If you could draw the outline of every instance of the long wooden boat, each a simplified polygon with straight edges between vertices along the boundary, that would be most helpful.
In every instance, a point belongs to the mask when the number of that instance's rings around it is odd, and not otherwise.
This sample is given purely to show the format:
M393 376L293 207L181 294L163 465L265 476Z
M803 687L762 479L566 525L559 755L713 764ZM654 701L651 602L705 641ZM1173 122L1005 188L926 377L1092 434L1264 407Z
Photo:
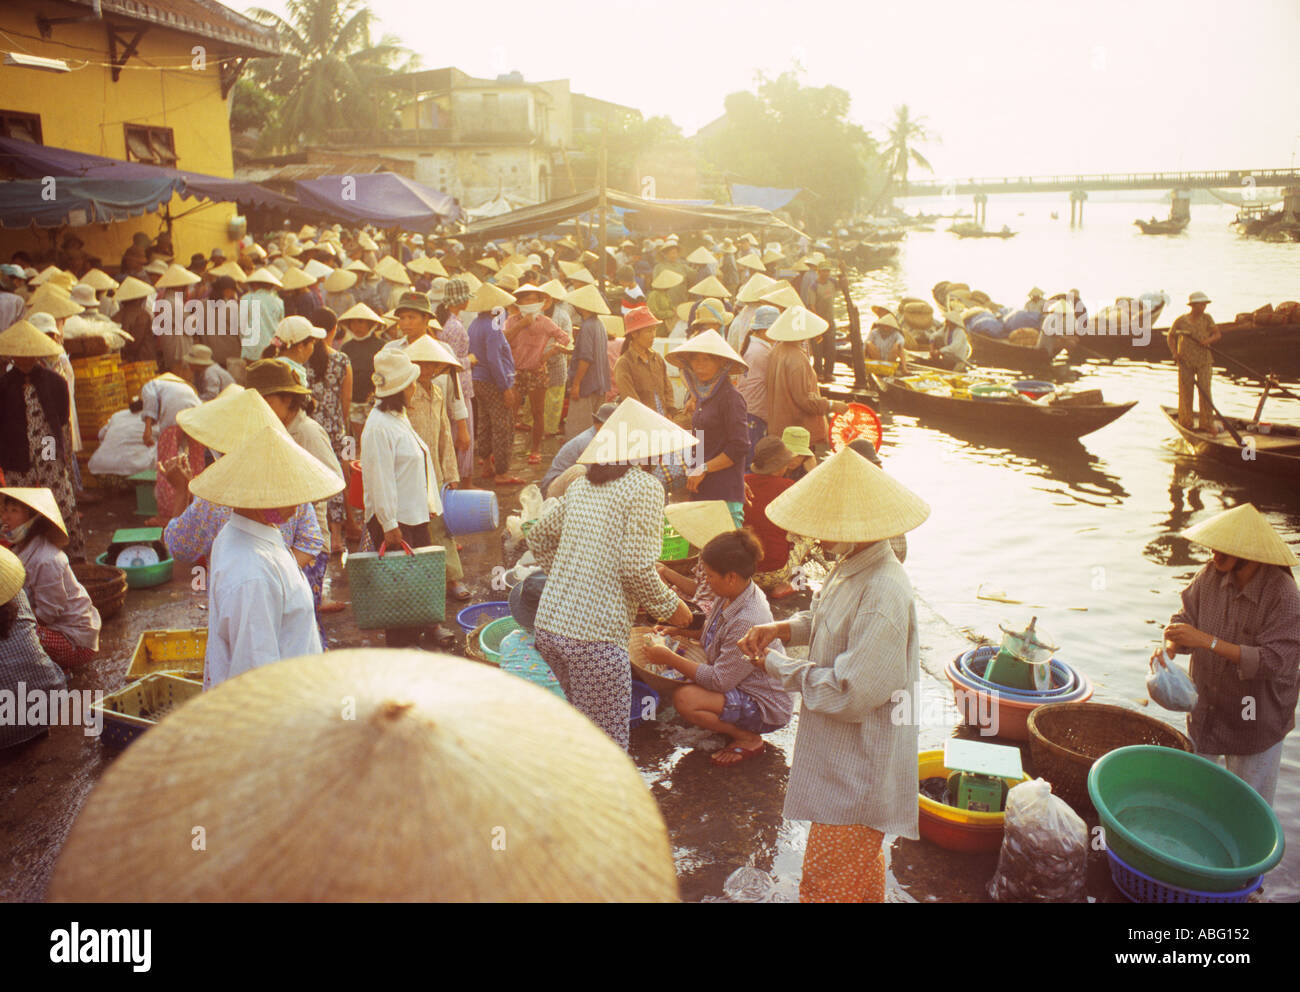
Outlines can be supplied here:
M1262 374L1272 372L1287 378L1300 378L1300 324L1239 327L1221 324L1224 338L1212 348L1216 353L1246 364ZM1083 335L1067 341L1067 346L1077 360L1100 356L1108 359L1125 358L1140 361L1172 361L1167 342L1168 328L1154 328L1145 344L1138 344L1142 339L1129 334L1105 334ZM1241 371L1230 363L1216 357L1215 365L1230 371Z
M1286 425L1270 425L1266 431L1240 418L1221 417L1236 429L1245 447L1239 446L1234 438L1226 431L1216 434L1182 426L1178 420L1176 407L1161 406L1161 410L1176 430L1197 455L1204 456L1246 472L1259 472L1286 477L1300 481L1300 428Z
M1011 437L1077 439L1101 429L1119 418L1135 406L1137 401L1084 405L1042 404L1016 399L999 400L967 399L913 390L889 378L876 379L884 402L894 411L941 423L946 427L968 428L986 433L995 433Z
M1145 221L1138 219L1133 222L1141 229L1141 233L1148 235L1170 235L1182 233L1189 224L1190 218L1171 219L1159 221Z
M1054 368L1064 367L1065 362L1055 363L1052 356L1038 348L1012 344L1007 341L990 337L968 329L967 334L972 346L972 359L979 365L1016 371L1039 377L1051 377Z

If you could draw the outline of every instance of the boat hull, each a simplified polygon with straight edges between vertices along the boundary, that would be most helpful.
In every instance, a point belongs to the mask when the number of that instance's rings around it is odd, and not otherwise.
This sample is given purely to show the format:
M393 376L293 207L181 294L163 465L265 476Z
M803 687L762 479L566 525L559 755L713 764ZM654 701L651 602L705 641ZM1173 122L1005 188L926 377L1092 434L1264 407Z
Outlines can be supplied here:
M1273 372L1287 378L1300 378L1300 324L1289 324L1226 329L1222 340L1214 346L1216 366L1231 371L1240 371L1218 355L1244 363L1261 373ZM1137 338L1129 334L1083 335L1066 345L1080 358L1101 356L1109 359L1124 358L1140 361L1172 361L1166 337L1169 328L1156 328L1151 333L1147 344L1140 345Z
M1221 418L1233 426L1248 446L1248 450L1243 450L1229 434L1213 435L1191 428L1184 427L1179 423L1176 408L1162 406L1161 410L1174 428L1197 456L1209 458L1219 463L1247 473L1262 473L1300 481L1300 428L1280 426L1274 426L1267 432L1250 428L1247 422L1238 418Z
M1047 353L1039 349L1015 345L968 330L967 334L972 346L972 358L978 365L1021 372L1038 377L1050 377L1055 367L1059 367Z

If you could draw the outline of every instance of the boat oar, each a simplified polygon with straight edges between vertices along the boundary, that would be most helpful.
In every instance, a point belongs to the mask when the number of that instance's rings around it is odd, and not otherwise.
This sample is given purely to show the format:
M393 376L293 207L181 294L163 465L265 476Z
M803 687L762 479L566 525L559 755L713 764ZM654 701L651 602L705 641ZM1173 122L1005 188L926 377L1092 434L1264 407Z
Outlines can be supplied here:
M1216 359L1225 362L1230 362L1238 367L1242 371L1262 382L1268 383L1268 378L1244 363L1220 351L1216 351L1211 348L1207 348ZM1273 381L1272 387L1278 394L1294 399L1300 400L1300 396Z

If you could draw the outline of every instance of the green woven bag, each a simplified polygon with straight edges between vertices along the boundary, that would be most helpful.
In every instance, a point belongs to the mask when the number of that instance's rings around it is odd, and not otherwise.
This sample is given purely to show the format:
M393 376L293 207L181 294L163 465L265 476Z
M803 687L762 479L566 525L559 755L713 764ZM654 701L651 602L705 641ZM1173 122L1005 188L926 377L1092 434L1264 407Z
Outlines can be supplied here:
M435 546L409 550L386 551L382 559L376 551L348 554L346 566L356 624L359 629L374 629L427 626L444 621L446 580L444 547Z

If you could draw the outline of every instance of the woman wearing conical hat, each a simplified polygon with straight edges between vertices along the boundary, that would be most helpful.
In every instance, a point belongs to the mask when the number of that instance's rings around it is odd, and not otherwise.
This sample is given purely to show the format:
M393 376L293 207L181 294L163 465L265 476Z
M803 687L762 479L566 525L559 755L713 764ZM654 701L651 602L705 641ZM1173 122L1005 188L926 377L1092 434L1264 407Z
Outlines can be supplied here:
M917 726L909 707L899 720L899 693L909 696L919 691L919 639L913 592L888 540L921 525L931 512L925 502L859 454L845 447L773 500L766 509L769 521L791 534L818 539L840 557L808 610L781 622L754 627L739 642L743 652L791 691L801 692L802 704L784 810L786 818L811 821L799 898L805 902L882 902L885 894L884 835L918 838ZM799 660L768 648L777 638L787 645L808 645L808 656Z
M25 569L20 559L9 549L0 546L0 692L12 697L23 691L29 698L66 688L66 677L47 655L39 640L37 622L24 591ZM46 729L44 721L26 721L0 720L0 749L21 744L44 733Z
M1163 632L1166 652L1191 654L1190 672L1199 696L1188 718L1188 732L1198 753L1221 763L1253 787L1269 804L1273 802L1285 738L1294 727L1300 684L1300 594L1291 570L1300 560L1259 510L1248 502L1221 513L1185 531L1184 537L1214 553L1182 594L1182 605ZM1152 666L1162 663L1159 650L1152 658Z

